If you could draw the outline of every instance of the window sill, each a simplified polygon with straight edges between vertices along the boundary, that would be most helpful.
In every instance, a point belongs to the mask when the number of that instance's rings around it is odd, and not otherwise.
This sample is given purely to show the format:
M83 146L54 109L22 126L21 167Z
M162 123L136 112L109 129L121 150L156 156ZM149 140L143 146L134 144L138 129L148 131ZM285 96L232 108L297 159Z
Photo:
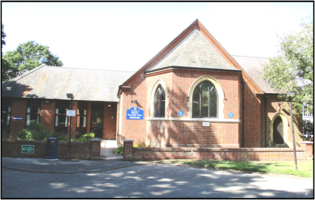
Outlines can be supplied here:
M177 118L174 117L170 118L146 118L147 121L192 121L192 122L194 121L199 122L197 121L206 122L225 122L238 123L241 121L238 119L223 119L207 118Z

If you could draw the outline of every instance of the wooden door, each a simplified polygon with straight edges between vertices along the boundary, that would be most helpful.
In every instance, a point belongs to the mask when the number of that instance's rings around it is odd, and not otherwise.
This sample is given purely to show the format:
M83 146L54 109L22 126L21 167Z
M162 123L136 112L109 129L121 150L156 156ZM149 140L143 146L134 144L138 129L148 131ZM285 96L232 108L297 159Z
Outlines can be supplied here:
M274 121L273 126L273 140L275 144L284 144L284 139L283 126L283 122L281 118L281 117L278 116Z
M103 122L104 126L103 133L103 140L116 140L116 119L117 103L105 103L104 108L104 115Z

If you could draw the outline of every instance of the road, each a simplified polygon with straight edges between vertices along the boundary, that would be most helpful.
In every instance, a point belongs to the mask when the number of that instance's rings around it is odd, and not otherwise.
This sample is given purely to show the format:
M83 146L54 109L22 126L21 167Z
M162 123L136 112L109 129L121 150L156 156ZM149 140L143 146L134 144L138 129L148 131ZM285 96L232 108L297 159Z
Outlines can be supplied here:
M165 164L150 164L146 165L140 165L94 173L56 174L47 173L25 172L13 170L2 169L2 198L132 198L130 197L139 198L313 198L313 180L309 179L253 174L215 170Z

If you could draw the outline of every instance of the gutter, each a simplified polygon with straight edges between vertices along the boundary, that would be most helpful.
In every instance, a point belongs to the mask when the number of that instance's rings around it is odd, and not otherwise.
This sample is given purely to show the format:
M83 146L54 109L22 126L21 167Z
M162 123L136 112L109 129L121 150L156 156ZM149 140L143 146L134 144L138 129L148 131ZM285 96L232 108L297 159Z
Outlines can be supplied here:
M242 77L242 83L241 81L242 85L242 97L243 95L242 102L242 136L241 147L244 147L244 122L245 124L244 119L245 107L244 102L245 96L244 87L245 83L244 85L244 80Z

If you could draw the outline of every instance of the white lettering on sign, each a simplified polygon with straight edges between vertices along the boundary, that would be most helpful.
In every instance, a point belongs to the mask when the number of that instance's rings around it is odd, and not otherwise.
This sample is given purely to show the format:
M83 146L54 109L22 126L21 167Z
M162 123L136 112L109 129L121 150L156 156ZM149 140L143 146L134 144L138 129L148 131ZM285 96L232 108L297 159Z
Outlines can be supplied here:
M210 126L210 122L204 122L203 121L202 126Z
M67 116L75 116L76 113L75 110L67 110Z

